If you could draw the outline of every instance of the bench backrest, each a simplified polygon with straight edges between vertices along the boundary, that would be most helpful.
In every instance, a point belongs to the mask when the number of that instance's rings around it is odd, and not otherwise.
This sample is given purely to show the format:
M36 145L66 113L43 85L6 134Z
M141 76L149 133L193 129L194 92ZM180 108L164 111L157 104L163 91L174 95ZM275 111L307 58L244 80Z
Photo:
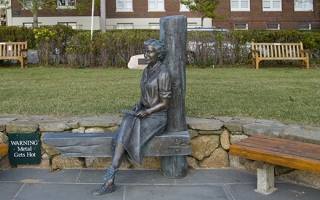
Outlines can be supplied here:
M21 50L23 50L27 49L27 42L0 42L0 57L16 57L21 56Z
M302 57L301 50L303 50L303 46L302 42L298 43L256 43L252 42L252 56L255 57L255 53L258 53L257 57L270 57L275 58L273 57L280 58L288 58L293 57L291 58Z

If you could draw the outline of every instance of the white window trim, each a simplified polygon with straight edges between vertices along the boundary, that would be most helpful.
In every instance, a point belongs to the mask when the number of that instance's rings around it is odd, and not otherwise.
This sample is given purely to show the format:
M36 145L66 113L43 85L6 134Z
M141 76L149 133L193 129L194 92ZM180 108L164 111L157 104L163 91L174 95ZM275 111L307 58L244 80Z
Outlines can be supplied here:
M116 0L116 12L133 12L133 0L131 0L131 9L125 9L127 8L121 9L119 9L118 6L118 1L122 1L124 5L125 8L125 2L128 0Z
M303 4L301 5L304 5L303 8L297 8L296 6L297 2L294 2L295 6L294 7L294 11L313 11L314 9L314 5L313 0L308 0L312 2L309 3L312 5L312 8L308 8L310 7L306 8L306 6L305 8L306 2Z
M305 24L309 27L305 29L303 28L299 28L299 26L300 22L298 25L298 30L312 30L311 25L312 27L311 23L307 22L305 23L303 24Z
M280 30L280 23L267 23L266 25L266 29L269 30ZM278 25L277 29L272 29L268 28L268 24L277 24Z
M231 0L230 1L230 10L233 11L250 11L250 0L248 0L248 8L241 8L241 1L243 0L238 0L238 8L232 8L231 5Z
M165 0L161 0L163 1L163 9L156 9L158 8L154 9L150 9L149 4L149 0L148 1L148 12L165 12ZM156 1L158 0L154 0Z
M248 23L236 23L234 25L234 30L248 30ZM236 28L236 25L238 24L243 24L247 27L244 29Z
M64 6L59 6L59 0L55 1L57 2L56 7L58 9L76 9L76 6L69 6L70 5ZM71 1L69 0L64 0L67 1ZM76 5L76 0L75 1L75 5Z
M276 1L274 0L269 0L271 5L271 8L264 8L263 5L263 1L264 1L266 0L262 0L262 3L263 11L282 11L282 1L284 0L280 0L280 8L274 8L273 3L273 1Z

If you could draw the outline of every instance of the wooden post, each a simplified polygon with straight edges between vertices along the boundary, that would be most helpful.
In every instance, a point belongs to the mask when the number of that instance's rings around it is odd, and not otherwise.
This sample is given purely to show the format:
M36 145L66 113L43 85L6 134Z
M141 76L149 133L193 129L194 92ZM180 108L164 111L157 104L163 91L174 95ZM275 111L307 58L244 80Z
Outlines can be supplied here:
M186 16L182 15L172 16L164 17L160 19L160 40L165 43L167 51L165 59L163 63L168 69L171 77L172 85L172 96L170 100L170 105L168 113L168 120L167 124L166 131L172 132L183 131L187 131L187 128L185 114L185 104L186 82L186 75L185 71L186 61L186 53L187 31L187 20ZM186 176L188 172L188 165L186 160L186 156L166 156L162 158L162 165L163 175L168 178L182 178Z

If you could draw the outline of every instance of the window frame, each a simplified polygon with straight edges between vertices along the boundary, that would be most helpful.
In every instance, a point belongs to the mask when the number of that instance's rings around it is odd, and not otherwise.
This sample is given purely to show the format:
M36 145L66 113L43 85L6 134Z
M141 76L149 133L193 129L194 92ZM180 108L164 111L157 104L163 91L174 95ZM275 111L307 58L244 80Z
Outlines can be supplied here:
M308 2L303 2L299 3L302 5L302 8L298 8L297 5L299 2L295 1L294 4L294 11L314 11L314 5L313 1L314 2L313 0L308 0L312 2L308 3L310 6L311 7L306 7L307 3Z
M116 28L118 30L130 29L134 29L134 24L132 23L117 23ZM123 25L123 27L120 26Z
M161 11L159 12L164 12L165 10L165 0L148 0L148 12L157 12ZM155 5L155 8L153 9L150 8L150 1L153 1ZM161 8L160 10L158 7L158 3L162 3L161 2L163 3L163 9Z
M234 30L244 30L248 30L248 23L235 23L234 26ZM239 27L239 25L243 25L246 27L244 29L242 28L236 28L237 24Z
M230 0L230 10L233 11L250 11L250 0L235 0ZM249 7L245 8L240 7L242 6L242 2L245 2L243 1L247 1L248 6ZM233 8L232 6L232 2L235 1L234 2L238 1L238 6L237 8Z
M179 11L182 12L190 12L190 9L185 5L181 3L180 2L180 7Z
M116 0L116 12L133 12L133 0ZM123 9L121 9L118 7L118 3L121 2L123 5ZM127 9L126 7L127 3L131 4L130 8Z
M282 0L262 0L262 10L265 11L282 11ZM270 8L266 8L264 7L264 3L265 1L269 1L270 3ZM280 6L279 8L275 8L274 6L274 2L275 2L278 1L280 2Z
M280 30L280 23L267 23L266 26L266 30ZM277 28L268 28L268 26L274 26L272 25L277 25Z
M75 9L76 7L76 0L57 0L56 3L56 8L59 9ZM65 4L68 4L63 6L61 4L59 7L59 1L62 3L61 1L65 1ZM74 5L70 6L69 5L69 1L74 1Z
M298 25L298 30L312 30L312 24L309 22L299 22ZM301 27L308 27L306 28L299 28ZM303 26L304 25L306 26Z

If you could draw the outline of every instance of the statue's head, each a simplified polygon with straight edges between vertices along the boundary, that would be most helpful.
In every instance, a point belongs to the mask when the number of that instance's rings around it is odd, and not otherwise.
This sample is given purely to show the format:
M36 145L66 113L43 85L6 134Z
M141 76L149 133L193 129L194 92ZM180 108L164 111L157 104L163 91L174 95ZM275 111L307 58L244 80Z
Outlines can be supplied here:
M155 50L158 55L159 60L162 61L164 60L166 53L166 51L165 44L159 40L153 39L152 39L145 41L144 44L146 46L152 45L153 46Z

